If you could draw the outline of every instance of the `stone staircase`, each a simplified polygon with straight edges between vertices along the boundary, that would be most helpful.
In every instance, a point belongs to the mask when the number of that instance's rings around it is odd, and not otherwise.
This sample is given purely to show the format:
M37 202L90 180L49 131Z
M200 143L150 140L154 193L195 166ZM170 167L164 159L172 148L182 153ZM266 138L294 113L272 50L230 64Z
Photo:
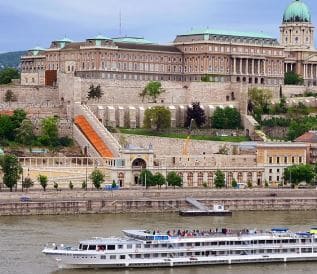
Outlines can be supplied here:
M102 124L87 106L80 103L75 103L74 110L74 137L76 141L81 147L84 151L86 149L88 154L93 157L114 158L119 157L120 153L121 147L117 140L114 137Z

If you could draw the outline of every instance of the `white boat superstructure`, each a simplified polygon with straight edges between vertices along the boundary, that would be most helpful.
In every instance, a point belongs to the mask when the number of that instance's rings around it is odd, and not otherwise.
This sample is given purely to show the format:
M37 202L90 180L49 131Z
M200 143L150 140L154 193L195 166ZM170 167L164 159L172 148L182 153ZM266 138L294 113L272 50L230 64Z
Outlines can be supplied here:
M308 232L300 232L294 233L284 228L276 228L269 231L244 230L236 231L227 229L202 231L198 230L185 231L175 230L164 233L157 231L135 230L123 230L125 236L121 237L95 238L80 242L77 247L59 246L53 244L44 248L43 253L53 258L60 268L127 268L150 267L168 267L200 265L278 262L309 261L317 261L317 229L312 229Z

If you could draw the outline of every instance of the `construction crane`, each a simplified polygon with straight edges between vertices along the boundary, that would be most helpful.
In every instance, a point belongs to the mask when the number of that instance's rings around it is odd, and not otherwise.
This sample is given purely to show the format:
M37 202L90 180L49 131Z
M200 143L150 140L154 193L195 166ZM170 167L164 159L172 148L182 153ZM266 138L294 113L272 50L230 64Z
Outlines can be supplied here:
M188 130L188 135L184 143L182 151L182 155L184 156L188 156L189 154L189 150L191 139L191 135L192 127L194 120L195 119L191 119L190 124Z

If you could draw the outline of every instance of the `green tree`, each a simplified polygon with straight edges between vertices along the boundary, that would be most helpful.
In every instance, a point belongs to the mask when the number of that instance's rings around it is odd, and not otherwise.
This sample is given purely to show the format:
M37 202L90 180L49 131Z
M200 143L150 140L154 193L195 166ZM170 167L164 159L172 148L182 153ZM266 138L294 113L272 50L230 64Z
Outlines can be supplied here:
M253 88L251 89L250 89L248 94L249 100L248 107L248 111L252 113L256 120L259 122L261 121L261 115L264 114L268 114L270 109L270 105L272 97L272 93L270 90L257 88Z
M313 128L313 124L309 121L297 120L293 120L295 121L291 121L288 131L287 138L292 141L294 140L306 132Z
M142 171L140 175L140 183L147 188L150 186L153 186L153 177L154 177L151 171L150 171L146 169L142 170Z
M6 68L0 71L0 84L7 84L11 83L13 79L18 79L20 78L20 74L18 70L14 68Z
M309 184L312 184L315 173L313 166L309 165L305 165L301 164L303 165L294 165L285 169L284 172L284 180L292 184L292 185L296 185L300 183L301 182L305 182Z
M95 188L99 190L100 189L102 184L103 184L105 180L105 176L103 172L100 170L96 168L91 174L89 178L91 179Z
M162 86L161 82L157 81L150 81L145 87L141 93L140 92L139 96L142 97L142 102L143 102L145 97L149 97L154 101L156 101L157 97L158 97L164 92L164 88L163 90Z
M40 175L42 174L38 175L38 178L37 178L44 191L46 191L46 190L48 183L48 177L44 175Z
M69 189L72 190L73 190L74 186L71 180L69 183Z
M4 101L7 102L13 102L17 101L16 95L14 94L12 90L7 90L5 94Z
M213 128L222 129L233 129L240 128L241 126L241 116L239 111L235 108L227 107L224 109L217 107L213 115L212 120L212 126Z
M179 175L178 176L176 172L172 171L167 174L166 180L169 186L173 186L175 190L176 187L182 187L183 181L182 183L182 179Z
M207 74L206 74L202 76L201 79L202 82L211 82L211 76Z
M25 190L26 188L26 191L34 185L34 183L32 179L28 177L27 177L23 180L22 185L22 186Z
M43 118L41 125L41 134L42 140L45 140L48 142L48 145L53 146L55 146L58 141L58 125L59 119L56 117L48 117L44 119ZM43 143L41 144L46 145L43 141L41 142Z
M171 124L171 112L166 108L162 106L157 106L146 110L144 114L144 127L147 128L152 129L150 128L155 127L156 131L159 131L163 129L167 129L170 128Z
M84 180L82 183L82 189L88 190L87 189L87 182Z
M302 76L293 71L288 71L290 72L286 72L284 76L284 84L287 85L302 85L304 84L304 80Z
M24 119L21 124L20 127L15 130L16 136L16 141L22 144L27 145L31 145L34 139L34 127L30 119Z
M160 189L166 182L166 180L164 176L160 173L156 173L153 177L153 185L157 185Z
M10 116L6 115L0 115L0 139L5 140L13 140L14 138L14 127L11 119Z
M98 99L98 100L103 96L104 92L102 90L100 85L98 85L95 87L92 83L89 88L88 94L87 96L88 100L93 99Z
M15 155L6 154L6 155L0 157L0 164L3 174L3 183L10 189L11 193L14 186L15 186L20 178L20 176L22 173L22 168L20 163L18 159Z
M185 124L185 127L190 127L191 122L192 118L195 122L198 128L201 128L206 122L206 117L204 109L201 107L199 102L193 102L191 107L189 107L187 108L187 112Z
M221 170L217 170L215 174L214 185L215 183L216 188L224 188L225 186L225 175Z
M238 187L238 183L237 183L236 179L233 178L232 183L231 181L232 188L237 188Z

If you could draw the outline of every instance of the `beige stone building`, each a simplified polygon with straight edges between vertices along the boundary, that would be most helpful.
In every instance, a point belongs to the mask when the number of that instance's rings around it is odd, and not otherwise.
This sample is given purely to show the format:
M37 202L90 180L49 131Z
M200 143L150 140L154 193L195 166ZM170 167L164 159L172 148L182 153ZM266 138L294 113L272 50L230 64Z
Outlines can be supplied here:
M258 167L264 167L264 176L266 180L270 183L279 183L284 181L283 179L284 169L290 166L298 164L306 164L309 157L309 145L302 143L261 143L257 145L257 158L256 160Z
M284 13L281 28L281 41L261 33L222 31L211 29L194 30L177 36L171 45L159 45L138 37L130 37L110 38L99 35L81 42L74 42L67 38L53 41L48 49L36 48L30 50L21 60L21 84L26 85L55 85L57 80L57 72L71 74L90 79L107 79L145 81L153 80L172 81L201 81L202 77L208 77L210 81L227 82L239 82L253 84L279 85L283 83L284 73L291 70L295 71L302 75L307 83L316 85L317 71L317 53L314 46L314 28L311 22L310 11L302 1L296 0L291 3Z

